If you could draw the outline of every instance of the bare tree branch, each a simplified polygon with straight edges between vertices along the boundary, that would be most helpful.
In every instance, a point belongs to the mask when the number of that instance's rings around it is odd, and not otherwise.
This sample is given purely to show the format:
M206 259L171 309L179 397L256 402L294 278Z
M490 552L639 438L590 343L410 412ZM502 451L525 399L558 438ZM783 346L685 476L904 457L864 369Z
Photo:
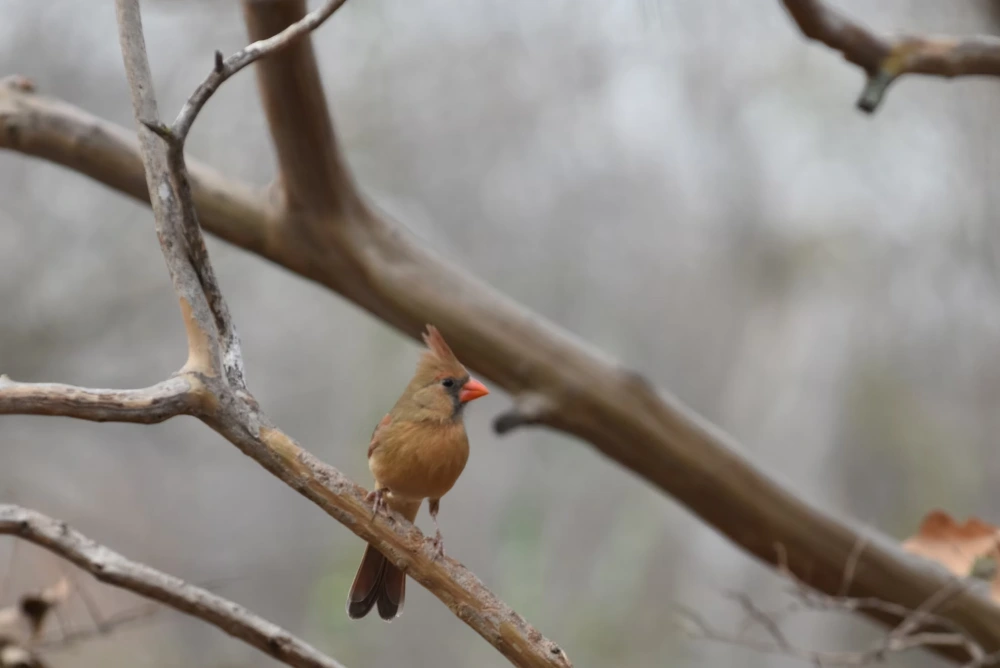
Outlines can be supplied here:
M255 615L239 605L170 575L133 561L89 539L61 522L27 509L0 503L0 534L13 535L42 547L88 571L98 580L139 594L209 623L284 663L301 668L343 668L343 666L281 628Z
M63 102L34 94L30 82L20 76L0 80L0 146L57 163L90 177L117 191L144 202L150 201L135 133L118 125L105 121ZM240 247L256 249L266 256L270 245L269 234L278 224L279 211L266 196L243 184L229 180L205 164L191 162L190 167L194 200L202 221L214 234Z
M275 139L280 175L287 206L290 210L324 214L332 218L349 215L363 206L356 194L352 179L338 147L310 36L304 35L273 56L259 61L256 68L263 106ZM248 0L243 3L249 38L254 41L270 40L306 18L306 0ZM325 3L331 12L337 8Z
M213 70L187 101L172 126L167 126L156 120L141 120L147 127L167 142L169 174L182 210L179 219L190 255L190 259L214 319L215 328L221 340L221 366L229 385L245 399L250 397L246 383L240 339L213 270L201 230L184 155L186 138L199 112L210 97L225 81L248 65L265 56L279 52L318 27L347 0L328 0L320 8L291 25L275 36L252 43L226 60L217 50Z
M181 373L199 373L212 399L201 403L198 416L263 466L380 549L393 562L430 590L515 664L521 666L571 666L565 653L489 592L479 581L454 560L439 560L437 550L426 545L423 535L410 523L377 518L382 527L373 523L370 506L364 501L365 491L344 477L340 472L319 462L269 421L244 385L242 355L229 313L206 251L183 158L183 138L161 127L145 49L138 0L116 0L120 40L132 97L135 120L140 129L140 149L161 247L177 292L188 335L188 361ZM154 141L158 133L166 142Z
M336 147L309 40L305 37L275 56L258 62L258 75L289 199L286 208L191 161L191 189L206 229L332 289L415 339L428 321L436 324L468 366L517 397L544 397L544 411L506 421L507 426L538 423L575 435L664 491L753 556L776 567L783 567L820 592L837 593L844 583L843 564L864 540L850 584L850 594L912 610L947 583L947 574L902 551L895 542L863 530L800 499L751 462L732 439L650 383L433 253L392 221L367 204L354 187ZM430 559L418 531L368 523L362 489L313 458L245 402L222 403L201 417L251 456L389 556L494 643L510 608L474 607L477 600L495 601L465 569L449 559L437 565ZM71 107L9 85L0 89L0 145L58 162L141 199L142 170L126 131ZM963 627L988 652L1000 650L1000 608L976 591L962 591L940 614ZM244 6L252 38L267 38L306 16L303 2L264 0ZM881 605L856 609L884 622L898 623ZM782 563L772 547L776 541L788 547ZM965 660L967 653L952 649L948 654Z
M189 354L185 369L211 376L216 375L222 368L221 352L213 341L218 332L213 331L215 318L195 263L206 255L197 246L198 231L192 232L185 218L186 211L171 175L166 148L147 126L159 122L157 106L147 59L138 1L116 0L120 44L131 96L134 115L138 125L140 150L158 238L180 305L188 336Z
M903 74L920 74L951 78L960 76L979 75L1000 76L1000 38L980 35L961 38L944 36L907 36L891 37L879 34L840 11L827 5L824 0L782 0L784 6L807 38L818 41L842 53L846 60L861 67L866 72L868 79L856 106L870 114L877 109L890 85Z
M273 54L287 47L317 28L347 1L345 0L326 0L321 7L303 17L274 36L250 44L228 58L224 59L221 52L216 52L213 70L196 90L185 104L170 129L182 145L196 117L206 102L225 81L247 66L266 56Z
M131 390L91 389L55 383L16 383L5 375L0 375L0 414L25 414L69 417L100 422L129 422L147 424L159 423L177 415L194 413L201 403L203 395L203 386L194 374L182 374L147 388Z

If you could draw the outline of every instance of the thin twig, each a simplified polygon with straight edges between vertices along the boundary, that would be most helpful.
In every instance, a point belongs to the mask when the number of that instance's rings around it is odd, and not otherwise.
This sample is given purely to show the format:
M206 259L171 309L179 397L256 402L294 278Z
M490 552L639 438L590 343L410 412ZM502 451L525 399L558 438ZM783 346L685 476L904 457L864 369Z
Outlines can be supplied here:
M935 611L969 586L967 582L956 577L944 587L938 590L905 617L890 633L900 636L907 636L913 634L923 623L932 618Z
M761 653L791 657L819 666L865 666L883 662L891 654L899 654L918 648L957 648L963 651L968 660L966 667L991 665L994 655L989 653L960 625L939 615L935 611L968 588L968 581L953 578L914 609L877 599L827 595L812 590L787 567L787 552L782 544L776 545L778 568L792 583L794 597L783 609L773 612L764 611L746 594L732 592L729 596L740 604L747 616L739 632L728 632L715 629L696 613L683 608L678 611L687 622L686 631L694 637L740 646ZM871 648L860 651L830 652L805 648L790 642L781 627L779 617L801 609L830 612L853 612L875 610L900 619L896 626L889 630ZM846 560L841 590L848 586L864 543L859 541ZM747 632L754 625L767 632L768 640L757 640L747 637Z
M41 652L56 652L66 650L95 638L109 635L111 632L148 619L164 608L157 603L148 603L112 615L102 621L100 626L89 628L73 630L56 639L46 639L39 642L35 645L35 649Z
M72 580L74 588L84 605L90 618L96 629L100 632L106 631L105 620L96 602L85 588L80 586L73 571L68 570L67 575Z
M849 556L844 569L844 572L840 587L837 594L842 597L847 596L853 581L858 562L868 542L867 536L859 536Z
M216 51L213 69L185 103L170 129L171 133L183 144L195 119L207 101L225 81L247 66L264 57L288 47L298 39L317 29L344 4L347 0L326 0L323 5L277 34L267 39L255 41L224 60L221 52Z
M736 593L731 596L739 602L744 611L746 612L749 618L765 629L772 638L777 646L784 650L790 649L791 645L781 629L779 624L767 613L756 605L750 597L744 593Z

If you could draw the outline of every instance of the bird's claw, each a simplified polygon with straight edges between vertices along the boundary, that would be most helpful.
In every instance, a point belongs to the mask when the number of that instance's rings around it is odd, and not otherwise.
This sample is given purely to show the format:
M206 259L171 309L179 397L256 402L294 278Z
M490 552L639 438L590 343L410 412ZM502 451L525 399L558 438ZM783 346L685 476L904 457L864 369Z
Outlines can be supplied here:
M445 557L445 553L442 536L440 530L437 530L435 536L431 542L436 552L436 559L442 559Z
M372 521L380 512L391 522L395 522L385 500L385 489L375 489L366 496L366 501L373 503Z

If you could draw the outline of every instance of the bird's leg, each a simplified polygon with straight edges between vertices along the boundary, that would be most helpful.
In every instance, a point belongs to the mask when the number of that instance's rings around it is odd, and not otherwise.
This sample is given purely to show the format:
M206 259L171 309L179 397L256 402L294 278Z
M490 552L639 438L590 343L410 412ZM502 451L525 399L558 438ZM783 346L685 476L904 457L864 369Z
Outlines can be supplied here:
M385 500L385 495L388 490L383 487L378 487L366 496L366 500L373 503L373 509L372 520L381 511L390 522L394 522L391 512Z
M440 499L429 499L429 511L435 526L436 532L435 536L432 542L437 550L439 558L443 558L445 555L442 535L438 524L437 517L440 505Z

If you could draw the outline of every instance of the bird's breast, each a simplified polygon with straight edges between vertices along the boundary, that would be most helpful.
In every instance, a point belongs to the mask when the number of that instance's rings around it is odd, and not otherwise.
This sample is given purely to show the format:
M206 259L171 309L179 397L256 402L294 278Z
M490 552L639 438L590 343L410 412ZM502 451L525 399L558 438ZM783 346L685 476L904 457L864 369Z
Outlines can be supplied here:
M377 482L392 491L393 495L411 499L439 498L450 490L464 469L469 456L469 446L464 427L461 423L417 423L395 423L387 434L380 435L380 441L369 459L369 465Z

